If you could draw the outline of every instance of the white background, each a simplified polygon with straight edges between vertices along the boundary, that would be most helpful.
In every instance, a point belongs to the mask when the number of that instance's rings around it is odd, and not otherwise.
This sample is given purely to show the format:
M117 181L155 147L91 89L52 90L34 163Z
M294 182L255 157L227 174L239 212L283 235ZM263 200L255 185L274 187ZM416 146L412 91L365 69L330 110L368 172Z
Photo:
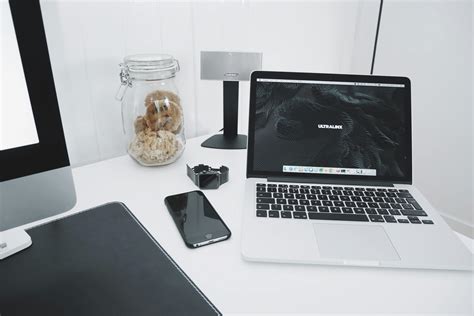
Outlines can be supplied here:
M0 132L0 150L5 150L11 148L38 143L38 137L32 111L20 56L9 6L7 0L0 0L0 27L1 33L0 66Z
M199 54L201 50L263 51L263 69L317 72L344 72L369 73L379 0L289 1L246 1L183 2L146 1L43 1L43 15L69 154L73 165L81 165L124 154L120 109L120 103L113 99L119 85L118 66L124 55L143 52L165 52L173 54L180 62L182 70L178 78L185 113L187 137L217 132L222 126L222 83L199 80ZM385 0L375 72L379 74L409 76L412 80L413 108L414 182L440 211L461 228L472 229L473 192L472 73L472 1L407 1ZM248 83L242 83L240 97L240 130L245 132L248 106Z

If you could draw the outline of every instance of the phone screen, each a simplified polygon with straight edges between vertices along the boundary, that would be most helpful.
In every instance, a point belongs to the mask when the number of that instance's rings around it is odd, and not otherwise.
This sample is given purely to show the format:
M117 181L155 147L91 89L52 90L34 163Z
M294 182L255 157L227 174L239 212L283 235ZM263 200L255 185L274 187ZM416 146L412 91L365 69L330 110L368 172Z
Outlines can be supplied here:
M222 220L213 207L201 191L194 191L166 197L165 203L179 230L185 242L188 247L198 247L202 245L227 239L231 236L231 232Z

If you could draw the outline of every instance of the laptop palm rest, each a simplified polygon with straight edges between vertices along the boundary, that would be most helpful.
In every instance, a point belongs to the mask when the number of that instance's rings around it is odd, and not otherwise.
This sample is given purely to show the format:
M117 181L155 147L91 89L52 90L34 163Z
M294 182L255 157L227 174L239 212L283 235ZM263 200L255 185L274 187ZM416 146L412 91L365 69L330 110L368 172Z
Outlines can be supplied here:
M335 224L313 224L313 226L317 241L321 258L345 260L349 263L360 261L374 262L400 260L399 256L382 226L372 225L357 225Z

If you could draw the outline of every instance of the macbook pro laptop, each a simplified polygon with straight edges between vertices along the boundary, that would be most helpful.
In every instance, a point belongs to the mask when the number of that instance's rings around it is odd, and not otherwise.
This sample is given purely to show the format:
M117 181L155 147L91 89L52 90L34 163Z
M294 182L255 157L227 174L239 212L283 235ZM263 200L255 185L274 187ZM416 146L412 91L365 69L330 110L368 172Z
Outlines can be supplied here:
M245 260L274 262L443 269L472 270L472 255L422 194L412 184L412 141L410 80L402 77L270 72L258 71L252 73L251 78L246 190L243 211L242 255ZM433 172L433 181L443 182Z

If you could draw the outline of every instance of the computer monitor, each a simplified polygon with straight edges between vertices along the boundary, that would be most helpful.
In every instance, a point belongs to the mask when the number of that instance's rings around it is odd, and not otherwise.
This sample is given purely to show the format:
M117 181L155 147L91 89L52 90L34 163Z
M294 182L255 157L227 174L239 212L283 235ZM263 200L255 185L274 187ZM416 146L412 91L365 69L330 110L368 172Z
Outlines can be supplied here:
M0 56L0 102L0 259L29 246L32 242L28 235L16 227L67 211L75 205L76 199L72 175L58 105L42 18L39 0L11 0L0 2L1 43Z

